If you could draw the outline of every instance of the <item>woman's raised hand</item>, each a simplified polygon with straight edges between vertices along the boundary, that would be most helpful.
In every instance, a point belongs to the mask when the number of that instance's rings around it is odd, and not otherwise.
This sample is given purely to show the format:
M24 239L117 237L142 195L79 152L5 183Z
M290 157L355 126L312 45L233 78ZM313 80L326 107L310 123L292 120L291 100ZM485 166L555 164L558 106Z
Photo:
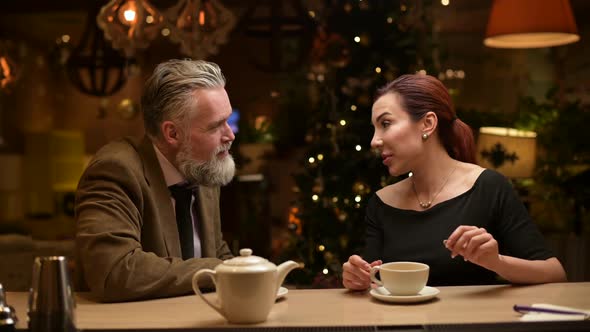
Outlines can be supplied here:
M483 228L479 228L475 226L467 226L461 225L444 242L445 247L451 251L451 257L454 258L460 254L465 260L494 271L495 267L499 264L500 259L499 254L498 244L494 237Z

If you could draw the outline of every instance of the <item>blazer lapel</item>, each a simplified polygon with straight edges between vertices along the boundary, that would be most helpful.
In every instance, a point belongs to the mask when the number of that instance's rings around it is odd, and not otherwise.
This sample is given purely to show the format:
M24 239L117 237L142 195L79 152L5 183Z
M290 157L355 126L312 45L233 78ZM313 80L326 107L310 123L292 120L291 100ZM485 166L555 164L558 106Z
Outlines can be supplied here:
M214 226L211 220L214 220L211 209L214 202L212 195L211 189L204 186L199 186L196 191L198 203L198 209L199 213L197 223L199 226L199 235L201 242L202 257L217 257L215 242L215 233Z
M176 257L182 257L181 252L180 243L175 216L170 196L169 190L166 185L163 173L160 166L151 140L145 135L143 139L138 147L138 151L144 162L144 171L145 177L152 191L154 200L159 206L157 220L159 220L165 245L169 256Z

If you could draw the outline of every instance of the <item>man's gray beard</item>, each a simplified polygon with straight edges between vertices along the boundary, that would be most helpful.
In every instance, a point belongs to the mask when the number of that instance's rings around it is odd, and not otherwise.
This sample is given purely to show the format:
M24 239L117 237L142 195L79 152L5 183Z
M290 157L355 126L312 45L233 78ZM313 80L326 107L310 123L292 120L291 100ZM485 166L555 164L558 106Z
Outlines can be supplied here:
M210 159L204 162L200 162L191 157L191 145L188 143L184 143L176 158L179 166L179 170L189 183L193 185L216 186L223 186L229 183L232 179L235 173L235 162L230 154L221 159L217 157L218 153L228 150L231 145L222 146L216 150Z

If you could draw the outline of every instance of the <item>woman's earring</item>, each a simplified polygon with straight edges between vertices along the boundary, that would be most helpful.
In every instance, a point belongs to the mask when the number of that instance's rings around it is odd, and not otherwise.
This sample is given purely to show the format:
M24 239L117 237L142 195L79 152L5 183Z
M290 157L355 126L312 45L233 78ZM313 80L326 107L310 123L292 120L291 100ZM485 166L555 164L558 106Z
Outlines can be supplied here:
M423 133L422 135L422 139L425 140L427 140L429 136L427 133Z

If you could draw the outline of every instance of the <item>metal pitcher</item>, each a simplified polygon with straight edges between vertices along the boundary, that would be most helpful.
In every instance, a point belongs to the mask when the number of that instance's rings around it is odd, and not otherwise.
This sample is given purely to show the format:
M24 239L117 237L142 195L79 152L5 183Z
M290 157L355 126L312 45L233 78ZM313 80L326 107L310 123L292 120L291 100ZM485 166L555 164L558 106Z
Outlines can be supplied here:
M32 284L29 295L29 306L28 310L29 320L28 324L30 332L48 332L53 331L66 332L76 331L75 326L75 307L74 294L72 289L71 282L67 267L67 259L62 256L49 256L45 257L36 257L33 265Z

